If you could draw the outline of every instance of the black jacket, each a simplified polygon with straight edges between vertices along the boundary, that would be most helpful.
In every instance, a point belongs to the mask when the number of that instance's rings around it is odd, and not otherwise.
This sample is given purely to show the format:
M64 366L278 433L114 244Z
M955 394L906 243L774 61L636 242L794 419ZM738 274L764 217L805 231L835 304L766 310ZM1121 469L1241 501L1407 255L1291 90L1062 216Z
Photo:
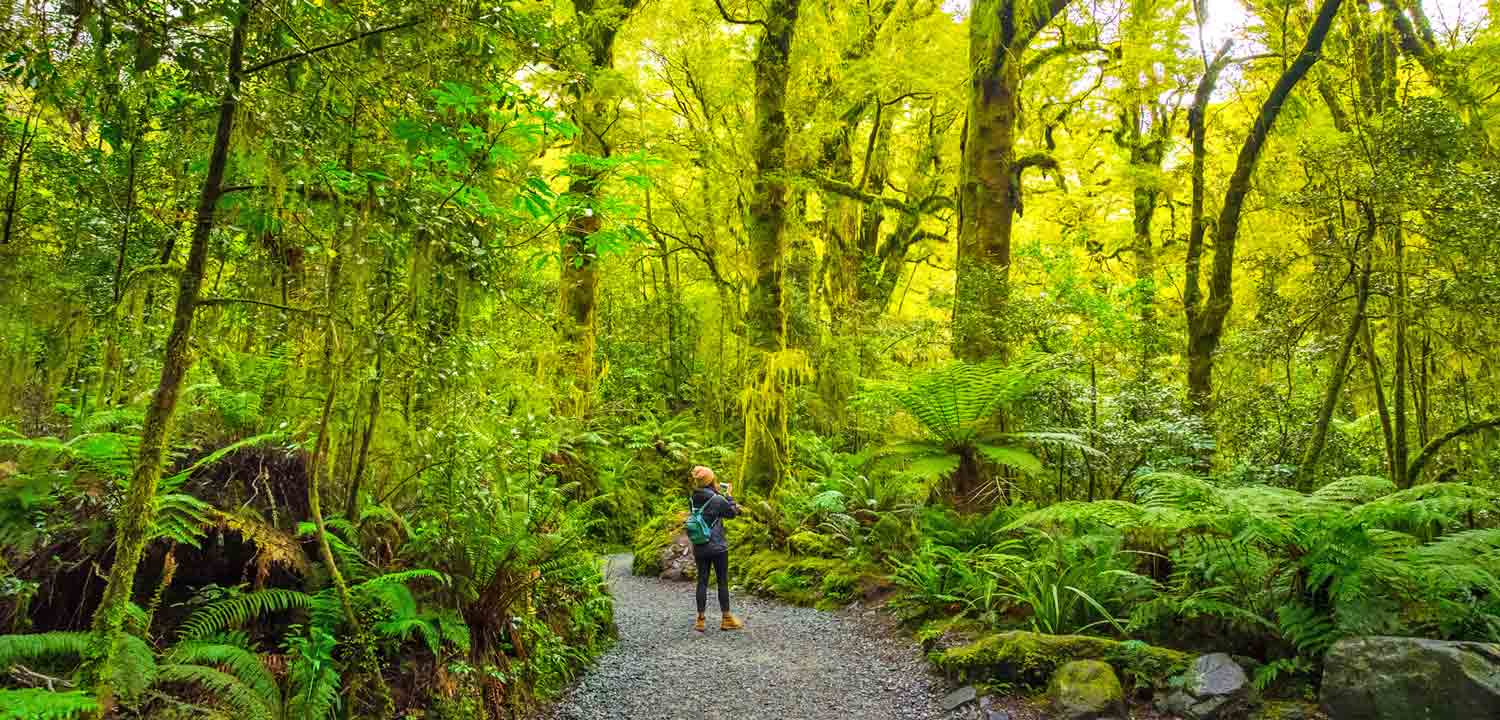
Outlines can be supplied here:
M694 553L696 558L710 557L727 552L728 545L722 520L736 517L739 513L739 509L730 496L720 494L708 487L700 487L694 491L691 497L692 506L703 508L702 516L711 526L710 542L694 546Z

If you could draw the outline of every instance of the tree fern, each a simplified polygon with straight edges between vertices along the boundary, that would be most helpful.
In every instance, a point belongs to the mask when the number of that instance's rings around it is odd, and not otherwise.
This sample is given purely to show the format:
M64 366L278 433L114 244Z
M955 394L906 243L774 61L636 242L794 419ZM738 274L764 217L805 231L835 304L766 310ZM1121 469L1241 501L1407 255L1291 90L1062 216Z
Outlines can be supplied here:
M82 691L68 691L60 692L37 688L22 689L0 689L0 720L68 720L91 716L98 711L98 704L92 696Z

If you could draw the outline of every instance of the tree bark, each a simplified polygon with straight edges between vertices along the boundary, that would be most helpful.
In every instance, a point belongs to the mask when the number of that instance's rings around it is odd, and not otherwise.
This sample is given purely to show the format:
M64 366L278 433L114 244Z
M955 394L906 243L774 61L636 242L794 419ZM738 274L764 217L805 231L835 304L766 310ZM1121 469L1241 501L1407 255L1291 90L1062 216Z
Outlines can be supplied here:
M1395 264L1395 296L1392 301L1394 357L1392 410L1393 420L1392 472L1394 481L1398 487L1405 488L1411 486L1407 472L1409 453L1409 416L1407 411L1408 377L1409 368L1407 334L1408 329L1407 306L1408 287L1405 263L1404 233L1399 224L1391 229L1393 253Z
M753 399L746 409L746 450L744 480L751 487L769 490L784 473L788 462L784 391L781 374L774 359L787 348L786 325L782 282L784 273L786 206L785 162L788 131L785 105L790 69L790 51L796 29L801 0L769 0L754 61L755 87L754 103L756 128L751 151L756 166L749 212L748 230L750 249L756 270L746 315L748 342L758 356L757 386L749 391Z
M1367 208L1363 259L1356 292L1356 307L1331 370L1312 436L1303 454L1298 470L1298 484L1300 491L1309 492L1319 458L1324 448L1331 420L1345 381L1351 356L1365 320L1372 266L1371 249L1375 235L1375 217Z
M1242 147L1227 188L1215 230L1212 267L1207 300L1201 304L1185 302L1188 320L1189 398L1196 411L1205 418L1211 413L1213 405L1212 379L1214 359L1233 300L1233 275L1236 245L1245 200L1250 192L1250 182L1270 133L1286 101L1295 87L1318 60L1322 47L1342 0L1323 0L1319 13L1297 58L1283 73L1262 106ZM1196 301L1200 296L1196 287L1198 269L1190 264L1191 282L1189 290ZM1202 111L1199 107L1197 120L1201 133ZM1194 217L1195 229L1201 223L1202 217ZM1195 152L1201 143L1195 138ZM1203 250L1199 236L1198 253ZM1198 257L1190 257L1190 263L1197 262Z
M960 168L958 265L953 319L954 355L972 361L1005 356L1007 332L1003 326L1007 315L1013 222L1021 202L1020 174L1016 157L1017 123L1020 113L1020 87L1022 79L1022 57L1037 34L1064 10L1070 0L1048 0L1034 9L1019 0L978 0L973 4L970 21L969 54L971 84Z
M1363 348L1371 376L1372 386L1376 401L1378 415L1381 425L1385 447L1387 468L1389 468L1393 478L1396 476L1394 448L1395 444L1390 412L1384 388L1383 375L1381 371L1370 323L1365 322L1361 330L1363 341Z
M576 163L569 167L571 177L568 192L582 208L573 213L564 231L561 244L560 319L562 360L560 368L570 389L565 405L574 417L585 417L589 411L597 373L595 364L596 344L595 316L599 279L598 254L590 238L601 229L601 217L593 210L603 178L598 168ZM637 4L637 0L623 0L617 4L588 0L575 6L584 26L591 67L577 83L573 114L580 131L575 151L585 156L608 157L612 151L606 137L611 123L607 106L608 100L598 88L595 75L613 68L613 44L620 26Z
M1486 430L1500 428L1500 416L1493 416L1464 424L1429 441L1412 461L1406 475L1413 483L1420 478L1422 472L1426 466L1448 442L1463 436Z
M16 215L19 208L19 186L26 153L39 131L40 124L40 109L34 107L24 118L15 156L10 166L8 174L8 187L4 214L3 231L0 235L0 245L8 244L12 242Z
M249 4L241 0L229 46L226 89L219 103L217 125L204 183L199 196L188 259L180 277L172 328L167 340L160 379L143 423L139 449L125 505L120 509L116 533L116 551L101 601L93 618L94 641L89 654L89 667L99 704L106 712L113 706L115 689L114 639L121 630L132 595L134 576L155 517L155 498L170 429L181 386L191 362L189 352L193 321L207 262L208 242L215 223L215 210L223 185L239 98L245 43L249 20Z

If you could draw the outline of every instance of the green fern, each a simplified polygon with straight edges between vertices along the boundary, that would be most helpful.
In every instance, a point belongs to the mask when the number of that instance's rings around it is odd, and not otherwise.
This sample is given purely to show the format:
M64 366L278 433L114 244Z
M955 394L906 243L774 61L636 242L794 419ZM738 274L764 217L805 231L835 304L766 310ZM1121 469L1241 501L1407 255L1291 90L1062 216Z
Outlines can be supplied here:
M22 689L0 689L0 720L67 720L91 716L99 710L97 702L91 695L81 691L67 691L59 692L36 688Z
M158 681L159 671L156 655L152 648L141 638L125 633L115 635L114 666L110 672L121 697L129 699L137 698Z
M1316 497L1343 504L1354 505L1367 503L1388 495L1396 491L1396 484L1384 477L1366 476L1352 476L1336 480L1325 485L1312 494Z
M281 699L276 680L257 655L245 647L243 638L229 637L204 640L191 640L178 644L167 655L167 659L175 666L196 665L215 667L233 678L259 698L261 705L268 708L281 708Z
M307 610L313 607L315 598L305 593L282 589L267 589L240 595L211 603L194 612L181 628L180 635L184 640L199 639L243 626L250 619L274 613L300 609Z
M338 692L341 680L332 654L337 642L331 634L315 626L306 628L306 632L288 637L288 646L294 656L289 671L290 686L287 697L286 717L301 720L321 720L334 712L338 707Z
M211 692L215 698L232 708L245 720L280 720L279 707L267 703L265 697L233 675L211 667L193 664L175 664L162 666L159 671L159 679L163 682L195 685Z
M54 631L45 633L0 635L0 667L7 667L13 664L46 662L50 665L75 665L81 661L87 651L92 636L85 632Z

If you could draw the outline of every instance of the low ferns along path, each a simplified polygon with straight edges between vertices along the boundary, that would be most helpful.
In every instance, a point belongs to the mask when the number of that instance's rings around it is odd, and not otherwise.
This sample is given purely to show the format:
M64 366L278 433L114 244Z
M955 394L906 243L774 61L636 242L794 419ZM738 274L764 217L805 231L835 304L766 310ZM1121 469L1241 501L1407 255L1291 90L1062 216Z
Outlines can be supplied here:
M938 703L945 688L928 670L918 649L904 638L882 638L870 628L844 615L770 602L736 593L732 607L748 626L742 631L724 632L717 630L717 607L710 588L710 627L706 633L693 632L694 584L630 576L630 555L611 556L607 572L614 596L618 643L550 710L552 720L652 720L898 719L947 718Z

